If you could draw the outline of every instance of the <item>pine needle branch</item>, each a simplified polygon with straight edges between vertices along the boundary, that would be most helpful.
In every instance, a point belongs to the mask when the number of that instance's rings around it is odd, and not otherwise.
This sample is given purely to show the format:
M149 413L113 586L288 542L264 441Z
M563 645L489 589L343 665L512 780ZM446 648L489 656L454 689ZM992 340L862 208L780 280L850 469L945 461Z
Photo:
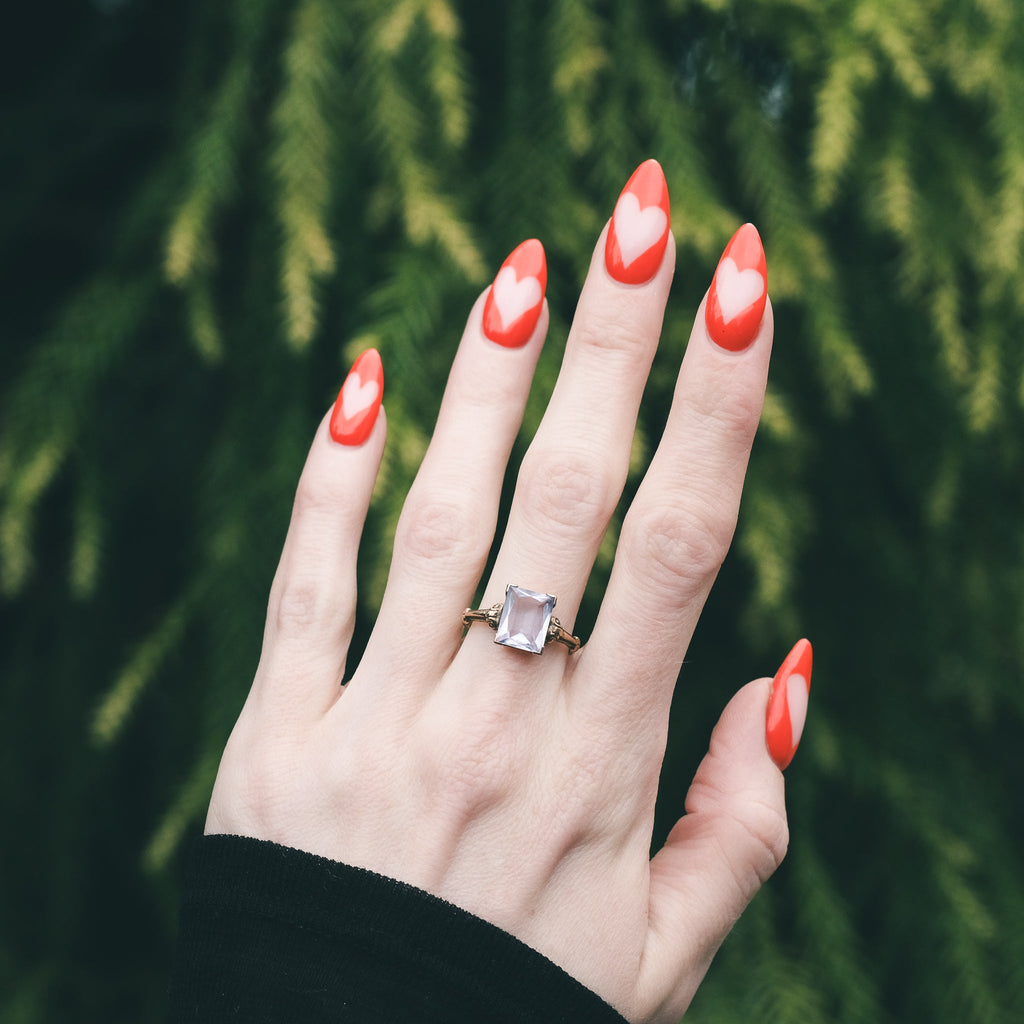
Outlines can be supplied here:
M326 221L333 174L333 133L330 100L340 90L337 68L338 12L327 0L303 0L295 10L284 58L284 81L272 117L274 137L271 161L278 188L276 212L283 236L281 278L288 340L295 349L304 349L314 337L318 321L317 282L334 271L335 256Z

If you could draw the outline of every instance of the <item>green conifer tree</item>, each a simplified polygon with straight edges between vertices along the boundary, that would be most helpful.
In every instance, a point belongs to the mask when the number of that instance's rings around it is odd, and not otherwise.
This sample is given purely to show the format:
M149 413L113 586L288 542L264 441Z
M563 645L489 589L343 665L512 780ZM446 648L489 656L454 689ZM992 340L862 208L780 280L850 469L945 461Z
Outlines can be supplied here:
M1016 1020L1024 1003L1024 902L1020 744L1024 721L1024 61L1024 20L1017 0L804 3L800 0L510 0L237 0L233 5L96 0L56 18L26 6L0 123L8 150L0 214L5 300L0 306L0 814L0 1024L160 1019L186 840L199 829L220 753L258 659L265 600L308 441L355 354L374 343L386 362L389 441L361 553L361 604L354 660L383 590L399 508L425 449L466 310L510 249L536 233L549 250L551 322L517 456L540 421L592 246L623 182L642 158L657 156L668 175L679 254L676 280L637 435L628 498L657 442L694 312L732 229L753 219L765 239L777 334L770 388L734 543L681 674L655 841L676 817L716 716L738 684L773 669L798 634L815 641L815 686L805 743L786 780L793 838L790 856L728 940L687 1018L701 1024L923 1022L987 1024ZM580 614L583 633L593 620L614 554L614 520Z

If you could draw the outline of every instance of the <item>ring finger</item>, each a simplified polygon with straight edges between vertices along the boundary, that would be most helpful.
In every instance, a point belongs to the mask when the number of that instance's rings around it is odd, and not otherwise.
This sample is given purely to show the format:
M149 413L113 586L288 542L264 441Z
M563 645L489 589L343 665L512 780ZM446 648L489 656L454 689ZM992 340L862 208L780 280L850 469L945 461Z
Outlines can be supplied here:
M549 319L544 299L546 264L542 244L535 239L522 243L506 260L488 291L474 306L452 367L431 443L403 508L396 533L393 560L379 616L367 646L365 664L391 665L396 671L381 673L379 678L401 680L404 688L414 679L435 679L455 654L462 636L461 613L472 599L493 540L503 476L520 423ZM358 670L350 687L358 687Z

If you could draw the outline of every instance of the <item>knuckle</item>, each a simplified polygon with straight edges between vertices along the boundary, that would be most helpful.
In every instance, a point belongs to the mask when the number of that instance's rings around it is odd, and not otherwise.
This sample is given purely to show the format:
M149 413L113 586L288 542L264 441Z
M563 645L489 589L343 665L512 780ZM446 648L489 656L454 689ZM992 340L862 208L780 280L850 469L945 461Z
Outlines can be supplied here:
M628 305L620 303L616 303L607 307L591 311L583 324L578 329L573 341L582 348L602 353L626 353L632 356L642 339L637 323L636 310Z
M618 775L612 771L602 751L591 753L579 753L568 759L557 776L557 784L552 790L553 805L546 811L552 833L579 841L597 835L619 835L622 830L624 813L634 802L623 792Z
M605 523L613 513L621 486L621 473L616 474L608 461L602 466L589 456L573 456L566 452L530 451L524 460L520 471L518 489L523 498L528 514L541 520L545 526L553 524L575 532L581 527L593 526Z
M476 377L460 379L452 399L462 410L481 412L492 418L496 410L514 409L525 400L523 381L515 373L496 373L481 379Z
M508 794L511 779L516 778L514 745L508 742L508 715L499 709L477 709L472 718L457 714L424 730L424 744L419 762L423 767L419 780L426 804L440 817L464 824L503 802Z
M736 825L742 832L741 839L748 855L745 859L757 880L756 888L765 882L781 864L787 854L789 842L789 831L786 816L776 808L762 801L746 804L741 817L736 819Z
M271 603L271 611L272 621L278 633L300 633L321 621L323 614L323 603L318 587L309 580L295 580L289 579L278 587Z
M315 519L338 515L344 512L344 503L336 492L321 479L316 479L314 474L305 471L299 479L294 498L292 521L309 518Z
M402 512L396 533L396 548L401 548L403 554L413 558L435 560L439 559L463 564L478 562L485 558L491 542L491 530L487 524L481 525L481 517L473 514L468 506L455 501L448 495L415 496L411 495Z
M628 562L642 572L648 583L667 594L698 588L716 575L728 552L735 527L736 517L709 506L691 505L686 511L664 508L647 510L634 518L629 525Z
M268 610L268 629L276 639L299 639L305 646L320 640L346 643L354 630L356 608L354 579L347 587L324 586L320 580L307 572L282 572L273 585Z
M716 395L714 400L707 407L700 410L726 437L747 448L751 445L759 422L763 400L763 392L733 388L723 395Z

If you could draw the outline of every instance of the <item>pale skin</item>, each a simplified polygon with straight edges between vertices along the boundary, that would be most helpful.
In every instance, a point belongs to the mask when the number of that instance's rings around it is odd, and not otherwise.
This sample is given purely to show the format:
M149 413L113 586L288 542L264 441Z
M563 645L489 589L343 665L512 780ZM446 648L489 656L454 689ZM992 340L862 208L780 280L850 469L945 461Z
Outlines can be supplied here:
M364 445L337 445L321 422L300 480L287 539L271 593L262 656L248 700L225 749L205 830L271 840L409 882L486 919L543 953L635 1022L670 1022L684 1014L717 949L741 912L784 857L788 840L783 777L765 748L765 713L772 681L764 677L742 688L727 705L687 795L685 812L656 856L650 857L654 809L673 689L700 612L730 543L766 383L773 328L770 303L753 344L738 354L720 349L708 338L701 306L683 361L665 433L623 524L614 567L592 635L576 655L553 643L539 656L497 646L487 625L461 626L462 613L474 600L496 529L501 485L547 327L546 305L531 339L520 349L501 348L482 335L483 296L474 306L456 355L433 438L402 512L386 594L362 660L341 688L356 606L356 555L387 430L383 410ZM601 237L581 296L556 387L521 468L503 542L479 606L501 602L508 582L557 595L556 615L571 630L587 577L624 484L640 398L657 345L676 257L671 238L658 272L644 285L620 285L605 270Z

